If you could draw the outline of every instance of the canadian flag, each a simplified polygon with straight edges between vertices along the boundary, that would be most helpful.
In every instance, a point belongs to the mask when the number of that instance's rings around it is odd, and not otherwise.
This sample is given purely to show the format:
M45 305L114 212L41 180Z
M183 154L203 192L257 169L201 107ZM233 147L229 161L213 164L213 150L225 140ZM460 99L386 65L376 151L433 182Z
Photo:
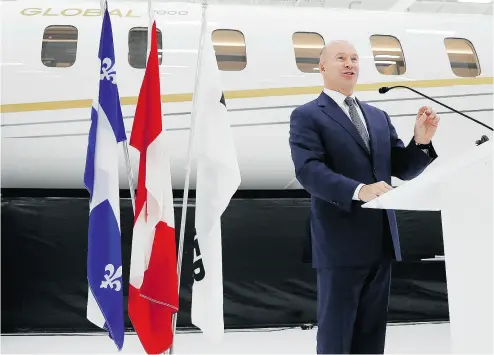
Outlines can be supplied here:
M129 288L128 312L131 321L145 351L150 355L164 352L171 347L173 341L172 316L179 310L178 285L173 200L168 152L163 131L157 45L156 22L153 21L150 52L137 104L130 140L130 144L140 152L140 157L135 209Z

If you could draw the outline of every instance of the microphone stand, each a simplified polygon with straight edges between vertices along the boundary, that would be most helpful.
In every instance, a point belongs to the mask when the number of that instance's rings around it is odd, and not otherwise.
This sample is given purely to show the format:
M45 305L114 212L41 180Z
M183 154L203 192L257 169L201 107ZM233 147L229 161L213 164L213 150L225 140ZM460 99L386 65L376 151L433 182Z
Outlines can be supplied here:
M494 132L494 129L491 127L465 114L430 97L410 87L398 85L399 86L386 87L382 87L378 90L380 94L383 94L394 88L404 88L409 90L436 103L453 111L489 129ZM483 143L488 141L489 139L486 135L482 135L481 139L476 141L477 146Z

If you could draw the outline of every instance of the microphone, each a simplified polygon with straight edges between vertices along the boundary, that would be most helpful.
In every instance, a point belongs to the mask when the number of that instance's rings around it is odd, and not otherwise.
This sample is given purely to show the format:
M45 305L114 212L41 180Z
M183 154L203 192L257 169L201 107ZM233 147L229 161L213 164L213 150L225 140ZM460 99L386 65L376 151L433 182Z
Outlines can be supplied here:
M382 94L386 93L392 89L397 88L405 88L414 92L421 96L422 96L432 101L453 111L489 129L494 132L494 129L491 127L465 114L446 105L420 92L410 87L398 85L399 86L386 87L382 87L378 89L379 93ZM483 135L480 140L476 140L476 144L479 145L489 140L487 136Z

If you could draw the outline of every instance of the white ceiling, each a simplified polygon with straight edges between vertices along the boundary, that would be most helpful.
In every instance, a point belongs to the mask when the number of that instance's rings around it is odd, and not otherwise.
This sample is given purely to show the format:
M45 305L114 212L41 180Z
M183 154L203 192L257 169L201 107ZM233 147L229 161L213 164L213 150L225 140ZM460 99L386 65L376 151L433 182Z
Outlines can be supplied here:
M493 15L493 0L208 0L208 3L220 3L239 4L262 5L299 6L324 7L344 8L373 10L380 10L435 13L479 14ZM204 0L185 0L191 2L202 3Z

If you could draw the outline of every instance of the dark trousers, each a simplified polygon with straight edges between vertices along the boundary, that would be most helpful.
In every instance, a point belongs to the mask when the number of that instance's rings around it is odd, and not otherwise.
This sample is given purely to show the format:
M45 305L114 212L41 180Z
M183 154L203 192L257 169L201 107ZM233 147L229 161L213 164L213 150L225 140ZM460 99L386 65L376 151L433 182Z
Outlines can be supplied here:
M389 233L385 233L383 241L383 252L382 259L367 267L349 267L317 269L318 309L317 354L363 354L384 354L389 295L390 291L392 246Z

